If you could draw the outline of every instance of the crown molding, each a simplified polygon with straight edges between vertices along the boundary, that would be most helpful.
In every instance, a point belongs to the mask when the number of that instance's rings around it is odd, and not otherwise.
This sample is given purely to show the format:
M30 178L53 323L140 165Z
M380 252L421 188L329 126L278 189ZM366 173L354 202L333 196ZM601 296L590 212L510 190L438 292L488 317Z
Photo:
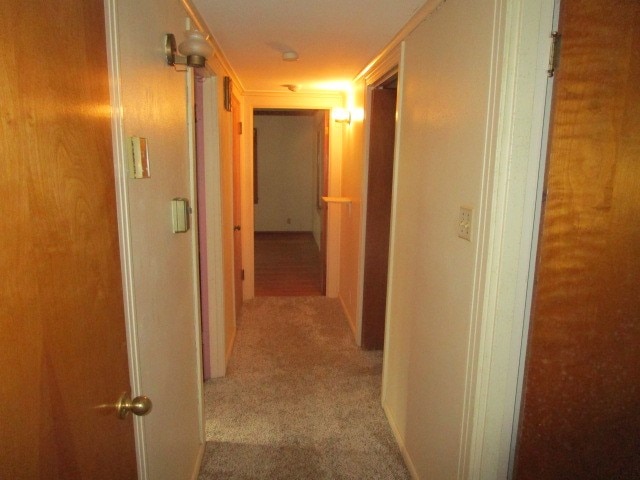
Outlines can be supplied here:
M232 79L235 86L240 88L241 92L244 92L244 87L239 77L227 59L222 48L211 31L208 25L200 13L190 0L182 0L182 3L187 13L197 28L208 36L207 40L214 49L214 55Z

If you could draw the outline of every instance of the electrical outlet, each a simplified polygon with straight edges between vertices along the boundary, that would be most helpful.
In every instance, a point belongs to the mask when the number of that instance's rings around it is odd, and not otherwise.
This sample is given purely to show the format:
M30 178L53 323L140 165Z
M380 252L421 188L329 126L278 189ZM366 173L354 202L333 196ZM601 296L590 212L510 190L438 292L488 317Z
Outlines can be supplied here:
M464 207L460 207L459 215L457 233L458 231L458 237L469 241L471 240L472 226L473 209L470 207Z

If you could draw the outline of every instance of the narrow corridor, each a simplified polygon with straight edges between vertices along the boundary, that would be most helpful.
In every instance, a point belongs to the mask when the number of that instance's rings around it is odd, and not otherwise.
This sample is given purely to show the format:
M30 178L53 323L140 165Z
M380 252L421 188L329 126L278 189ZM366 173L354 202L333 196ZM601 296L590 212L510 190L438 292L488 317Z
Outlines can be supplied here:
M261 297L245 303L239 324L236 343L226 377L209 381L205 385L206 425L207 446L199 479L325 479L332 478L375 479L403 479L410 478L380 404L382 352L363 352L354 343L338 300L324 297Z

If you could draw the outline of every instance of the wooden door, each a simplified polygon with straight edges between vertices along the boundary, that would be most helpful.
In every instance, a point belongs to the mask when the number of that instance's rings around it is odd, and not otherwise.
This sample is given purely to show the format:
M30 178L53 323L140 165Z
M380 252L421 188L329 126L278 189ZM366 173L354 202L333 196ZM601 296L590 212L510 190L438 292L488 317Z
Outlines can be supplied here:
M1 303L0 307L0 479L131 479L137 477L132 420L117 420L114 405L120 394L129 390L129 380L116 211L103 2L99 0L62 0L54 2L10 1L0 3L0 109L2 224L0 240Z
M520 480L571 479L640 479L640 221L640 103L640 3L636 0L562 0L560 20L562 43L554 94L547 179L531 322L514 477Z
M233 168L233 197L234 253L234 280L236 319L240 313L243 301L243 278L242 255L241 214L241 162L240 147L242 130L240 106L239 102L235 96L232 96L231 104L232 106L233 140L232 144Z
M384 342L388 265L394 153L396 110L396 89L377 88L372 91L372 99L370 133L366 224L365 233L364 270L361 346L366 349L383 349Z

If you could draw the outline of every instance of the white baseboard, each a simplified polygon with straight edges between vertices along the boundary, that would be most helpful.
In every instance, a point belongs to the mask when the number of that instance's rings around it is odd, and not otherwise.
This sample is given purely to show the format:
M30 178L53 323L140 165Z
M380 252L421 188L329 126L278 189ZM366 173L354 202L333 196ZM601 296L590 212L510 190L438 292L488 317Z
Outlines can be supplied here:
M225 373L226 371L226 366L228 365L233 349L235 343L235 339L237 328L238 327L234 328L231 336L231 340L226 351L225 358Z
M394 437L400 449L403 458L413 480L419 480L419 476L402 439L393 417L387 407L383 402L382 406L386 417L390 426Z
M342 296L339 295L338 297L343 311L347 319L349 325L352 331L355 340L357 337L355 319L351 318L351 317L348 312L348 310L342 297Z
M203 442L200 447L199 450L193 472L191 476L191 480L196 480L198 479L205 450L206 446L206 442Z

